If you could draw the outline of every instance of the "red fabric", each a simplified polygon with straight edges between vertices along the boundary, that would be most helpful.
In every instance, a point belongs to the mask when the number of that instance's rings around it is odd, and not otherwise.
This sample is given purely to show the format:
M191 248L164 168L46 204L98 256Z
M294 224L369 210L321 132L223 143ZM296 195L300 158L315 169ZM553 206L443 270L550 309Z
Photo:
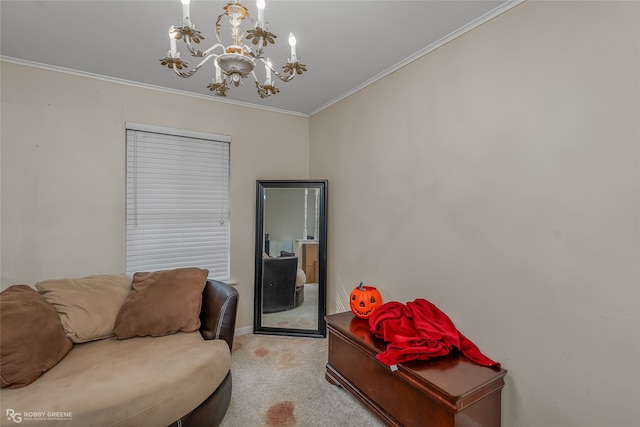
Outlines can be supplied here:
M388 343L385 351L376 355L377 359L389 366L412 360L423 360L446 355L453 351L460 351L468 358L479 365L491 367L500 367L500 363L494 361L481 353L477 346L458 331L448 316L427 300L423 299L417 299L406 304L394 301L386 303L375 310L369 321L369 326L373 334Z

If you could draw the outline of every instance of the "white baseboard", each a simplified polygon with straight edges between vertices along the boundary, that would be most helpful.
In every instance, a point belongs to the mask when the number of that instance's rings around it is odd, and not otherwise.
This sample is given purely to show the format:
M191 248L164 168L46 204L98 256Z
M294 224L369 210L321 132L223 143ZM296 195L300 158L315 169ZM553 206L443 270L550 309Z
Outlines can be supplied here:
M235 336L236 336L254 333L253 332L253 326L248 326L244 327L235 329Z

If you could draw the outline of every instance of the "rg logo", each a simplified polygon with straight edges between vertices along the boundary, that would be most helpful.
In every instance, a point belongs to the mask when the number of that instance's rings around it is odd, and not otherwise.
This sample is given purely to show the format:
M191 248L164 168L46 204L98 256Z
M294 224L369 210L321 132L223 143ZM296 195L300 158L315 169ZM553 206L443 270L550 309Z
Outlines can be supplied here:
M16 412L12 409L7 409L6 411L6 415L8 420L11 420L16 423L21 423L22 419L22 417L21 413L17 412Z

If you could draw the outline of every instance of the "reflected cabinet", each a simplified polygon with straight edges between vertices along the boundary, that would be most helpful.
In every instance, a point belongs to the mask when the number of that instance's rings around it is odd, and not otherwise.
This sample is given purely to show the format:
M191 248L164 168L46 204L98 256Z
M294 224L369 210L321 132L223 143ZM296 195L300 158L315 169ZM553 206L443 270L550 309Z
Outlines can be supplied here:
M258 180L256 190L256 232L255 255L254 334L294 335L324 337L327 333L324 318L326 311L327 195L327 180Z

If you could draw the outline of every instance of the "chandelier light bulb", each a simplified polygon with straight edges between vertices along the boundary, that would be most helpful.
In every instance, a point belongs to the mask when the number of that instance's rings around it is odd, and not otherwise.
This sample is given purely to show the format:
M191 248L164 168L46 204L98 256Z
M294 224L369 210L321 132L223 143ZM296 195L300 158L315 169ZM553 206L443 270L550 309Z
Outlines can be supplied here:
M190 0L181 0L182 5L183 9L183 19L187 19L189 17L190 13Z
M271 85L272 82L271 77L271 70L272 64L269 58L267 58L266 61L265 69L266 75L266 79L265 84L267 85Z
M293 33L290 33L289 36L288 40L291 47L291 62L297 62L296 53L296 39Z
M263 25L264 27L264 18L265 0L257 0L258 16L258 26L262 27Z

